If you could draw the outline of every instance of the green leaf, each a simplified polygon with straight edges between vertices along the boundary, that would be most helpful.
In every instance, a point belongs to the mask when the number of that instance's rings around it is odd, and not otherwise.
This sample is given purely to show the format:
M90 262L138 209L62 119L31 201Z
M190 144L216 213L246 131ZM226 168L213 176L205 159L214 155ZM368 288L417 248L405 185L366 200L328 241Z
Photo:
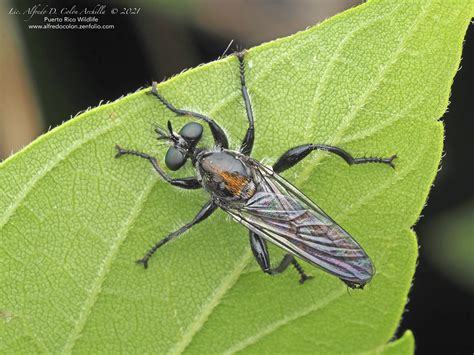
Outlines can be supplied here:
M365 3L304 32L250 49L247 59L247 79L256 119L255 158L273 161L288 148L304 143L316 142L337 145L356 155L398 156L396 170L373 164L348 167L339 157L317 152L284 175L330 214L361 243L375 263L378 272L365 290L349 290L336 278L305 264L315 279L300 287L294 270L273 278L261 273L252 259L246 229L236 223L227 221L224 212L219 212L178 240L159 251L146 271L134 264L153 243L192 218L208 196L203 192L176 190L159 179L147 162L129 157L113 160L115 143L163 157L164 148L157 147L152 125L172 120L176 128L187 120L175 117L144 90L86 112L45 135L1 165L0 174L0 279L0 352L95 352L100 351L188 353L275 352L382 352L393 335L403 311L414 271L417 254L416 238L411 228L421 211L437 169L442 149L443 125L438 120L447 108L450 86L459 64L463 37L473 9L472 2L419 1L397 2L387 0ZM238 147L247 124L239 87L238 64L233 56L190 70L160 85L159 90L175 105L212 116L227 129L233 147ZM414 348L403 339L401 347L410 352ZM272 248L274 262L281 253Z

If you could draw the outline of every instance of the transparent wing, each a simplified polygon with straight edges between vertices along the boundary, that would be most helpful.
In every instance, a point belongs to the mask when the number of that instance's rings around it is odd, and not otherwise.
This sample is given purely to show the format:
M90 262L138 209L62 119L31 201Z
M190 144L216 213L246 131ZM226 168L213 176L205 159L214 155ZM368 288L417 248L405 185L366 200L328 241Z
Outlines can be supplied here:
M353 286L362 286L370 281L374 273L374 268L369 257L357 242L341 227L332 220L326 213L292 185L266 167L255 161L257 178L259 182L257 191L251 199L243 206L236 209L224 208L233 218L260 236L293 254L344 280Z

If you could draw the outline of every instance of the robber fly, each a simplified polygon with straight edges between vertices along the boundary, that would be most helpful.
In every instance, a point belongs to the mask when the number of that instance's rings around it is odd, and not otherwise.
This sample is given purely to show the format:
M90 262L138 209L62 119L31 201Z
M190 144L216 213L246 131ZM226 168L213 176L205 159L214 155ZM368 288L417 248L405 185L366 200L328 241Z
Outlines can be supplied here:
M298 270L301 284L310 278L294 258L296 256L336 276L352 288L361 288L371 280L374 274L374 267L369 257L359 244L340 226L319 207L294 186L283 178L279 174L298 163L314 150L322 150L338 155L350 165L366 163L383 163L394 167L392 162L396 156L388 158L354 158L347 152L337 147L320 144L307 144L298 146L285 152L271 168L250 157L254 143L255 128L252 107L246 84L244 53L237 53L240 71L240 85L249 125L239 151L230 150L228 140L224 131L214 120L199 113L176 108L158 92L156 81L149 92L168 109L179 116L188 116L205 122L210 128L215 144L212 149L197 147L203 133L203 126L196 122L186 123L178 133L174 132L169 120L167 130L157 128L158 139L168 141L171 145L165 157L165 165L172 171L178 170L190 159L196 171L196 176L184 178L171 178L160 166L155 158L147 154L117 146L117 158L128 154L149 160L156 172L167 182L182 189L195 189L204 188L210 195L209 201L202 207L193 220L156 243L138 262L147 268L149 260L158 249L207 218L218 208L222 209L238 222L248 228L252 252L263 272L271 275L281 273L291 264ZM272 269L266 241L273 243L287 252L279 264Z

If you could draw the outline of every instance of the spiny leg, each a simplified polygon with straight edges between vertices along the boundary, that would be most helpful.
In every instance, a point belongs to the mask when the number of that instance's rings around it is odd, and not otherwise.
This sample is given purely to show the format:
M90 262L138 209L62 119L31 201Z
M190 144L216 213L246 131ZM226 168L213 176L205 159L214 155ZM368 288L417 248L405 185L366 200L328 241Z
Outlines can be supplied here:
M148 160L152 165L157 173L166 181L172 185L185 189L198 189L202 187L198 181L196 177L190 177L174 179L165 173L158 164L156 158L144 153L132 150L128 150L124 149L117 145L116 144L117 153L115 157L119 158L124 155L131 155L139 157Z
M292 148L285 152L277 161L273 166L273 170L277 173L287 170L302 160L311 152L315 150L321 150L336 154L345 160L350 165L368 163L381 163L389 165L394 168L393 160L397 157L394 155L388 158L373 157L355 158L349 153L340 148L332 146L320 144L307 144Z
M208 124L214 139L216 145L226 149L229 147L228 138L223 130L213 119L209 118L202 114L191 111L176 108L170 103L158 92L157 87L157 83L153 81L152 86L151 94L157 98L164 106L174 113L179 116L190 116L204 121Z
M299 279L300 284L302 284L306 281L314 278L310 275L307 275L304 271L302 267L296 260L293 256L291 262L295 269L296 269L300 276L300 281ZM286 254L289 255L291 254Z
M242 95L244 100L247 115L249 126L247 130L240 149L240 152L250 157L253 148L254 142L254 120L252 107L250 99L248 93L246 85L245 74L245 63L244 61L245 51L241 51L243 52L235 53L239 61L240 71L240 79Z
M284 272L288 267L291 263L295 268L300 276L299 284L303 284L305 281L314 278L311 276L306 274L301 266L295 259L291 254L286 254L280 262L277 267L271 269L270 258L265 240L253 232L249 230L249 236L251 248L254 255L257 261L263 272L272 275L278 274Z
M137 260L137 263L144 265L145 269L148 267L148 261L157 250L164 245L170 241L176 238L188 230L195 225L206 219L208 217L217 209L217 205L214 204L213 201L209 201L202 208L194 218L193 220L177 230L171 233L166 237L158 242L146 253L142 259Z

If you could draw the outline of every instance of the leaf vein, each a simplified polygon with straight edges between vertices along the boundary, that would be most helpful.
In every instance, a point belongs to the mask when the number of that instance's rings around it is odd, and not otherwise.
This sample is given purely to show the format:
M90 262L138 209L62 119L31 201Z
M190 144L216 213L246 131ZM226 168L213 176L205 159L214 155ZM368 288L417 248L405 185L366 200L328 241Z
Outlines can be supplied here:
M189 345L208 319L209 317L220 303L223 298L239 279L242 272L250 260L251 258L251 254L249 250L246 250L233 269L209 298L209 301L204 306L195 319L187 329L185 333L177 343L173 345L167 353L170 354L181 354Z
M37 183L60 162L62 161L76 150L86 143L109 132L111 129L116 127L119 123L115 123L104 127L84 136L82 139L77 140L66 149L57 155L40 169L37 173L33 175L31 179L25 184L23 189L19 192L13 202L4 212L0 218L0 230L7 223L9 219L14 213Z
M77 317L77 321L74 328L67 339L62 352L65 353L71 353L84 328L92 309L94 306L102 289L102 286L111 268L114 258L118 254L120 247L126 238L131 227L139 215L141 210L157 180L156 176L150 175L142 191L119 232L117 237L112 244L108 252L105 256L102 263L99 267L96 277L88 291L89 293L84 303L82 308Z
M355 118L360 109L363 108L371 94L377 89L382 82L386 73L398 60L403 52L406 41L414 34L420 22L425 16L429 6L425 6L417 18L412 24L400 41L394 54L389 62L382 67L373 83L369 85L367 89L361 97L358 104L346 115L342 118L340 126L336 129L337 133L334 139L335 141L339 142L342 138L350 124Z
M328 296L319 302L314 304L307 308L278 320L270 324L262 330L232 346L223 352L225 354L233 354L246 348L258 342L258 341L274 332L280 328L286 325L319 310L324 307L333 302L345 294L347 288L341 288L343 289L338 289L329 294Z
M355 28L346 34L346 36L341 40L326 66L324 71L321 77L320 83L318 84L313 97L311 107L312 109L309 114L311 126L307 129L312 129L312 125L315 120L314 113L315 115L315 109L320 102L321 98L321 94L329 83L329 78L335 63L340 59L346 44L352 39L355 34L378 22L383 20L388 17L392 16L392 14L399 8L397 7L392 11L383 16L378 17L370 21L361 24L361 26Z
M361 96L357 105L342 118L341 123L337 129L332 141L328 143L335 146L341 141L347 129L356 116L359 111L365 104L370 96L381 83L385 74L391 66L395 64L403 51L405 43L410 36L414 33L421 20L427 13L429 6L426 6L417 18L412 24L400 41L398 46L391 60L387 64L382 67L374 81ZM324 155L320 155L314 159L313 164L307 166L301 171L299 181L301 183L306 183L318 162L328 155Z

